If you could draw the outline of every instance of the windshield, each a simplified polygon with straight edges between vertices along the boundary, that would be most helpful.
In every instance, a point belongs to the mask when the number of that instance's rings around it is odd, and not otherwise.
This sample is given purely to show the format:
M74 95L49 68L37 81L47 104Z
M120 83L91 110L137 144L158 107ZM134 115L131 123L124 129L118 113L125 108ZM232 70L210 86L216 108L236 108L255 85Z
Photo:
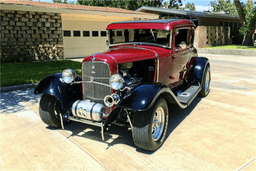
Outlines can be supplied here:
M148 29L115 29L113 30L109 30L110 45L111 44L127 43L132 42L141 42L159 44L165 46L170 46L170 30L166 30Z

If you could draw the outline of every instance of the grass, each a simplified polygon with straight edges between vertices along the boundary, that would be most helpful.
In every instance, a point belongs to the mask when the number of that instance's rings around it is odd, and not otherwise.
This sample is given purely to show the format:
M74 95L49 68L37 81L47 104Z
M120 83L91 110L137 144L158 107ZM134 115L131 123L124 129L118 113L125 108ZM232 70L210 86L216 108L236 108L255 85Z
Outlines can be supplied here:
M69 68L74 70L77 74L77 75L81 75L81 62L77 62L69 60L59 60L57 61L36 62L18 63L2 63L1 66L0 79L1 77L1 87L8 86L24 84L35 83L39 82L44 78L49 75L59 72L61 72L65 69Z
M256 47L254 46L248 46L234 45L225 45L221 46L216 46L208 47L206 48L215 49L239 49L252 50L256 50Z

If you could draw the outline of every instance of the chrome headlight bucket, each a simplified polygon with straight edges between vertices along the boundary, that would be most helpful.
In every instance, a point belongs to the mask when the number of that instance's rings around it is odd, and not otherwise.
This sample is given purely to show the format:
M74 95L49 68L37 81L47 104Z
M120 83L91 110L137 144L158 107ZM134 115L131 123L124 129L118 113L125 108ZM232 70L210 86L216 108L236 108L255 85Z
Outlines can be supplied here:
M119 74L115 74L111 76L109 80L109 83L112 89L117 90L119 90L123 85L124 81L123 77Z
M64 71L63 69L62 75L62 79L64 82L69 84L70 83L74 81L77 75L76 75L75 71L74 71L71 69L65 69Z

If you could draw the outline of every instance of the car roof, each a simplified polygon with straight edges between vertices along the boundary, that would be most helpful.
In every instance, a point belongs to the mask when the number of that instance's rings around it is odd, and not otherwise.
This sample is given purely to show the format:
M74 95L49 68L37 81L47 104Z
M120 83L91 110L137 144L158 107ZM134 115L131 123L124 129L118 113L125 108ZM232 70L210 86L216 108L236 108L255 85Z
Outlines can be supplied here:
M190 20L181 19L183 20L177 19L165 19L161 20L144 20L128 21L116 22L111 24L107 26L107 30L110 29L157 29L168 30L172 30L173 28L184 27L195 27L194 23Z
M158 20L143 20L129 21L124 21L112 23L112 24L116 24L129 23L167 23L179 20L177 19L165 19L161 20L157 19Z

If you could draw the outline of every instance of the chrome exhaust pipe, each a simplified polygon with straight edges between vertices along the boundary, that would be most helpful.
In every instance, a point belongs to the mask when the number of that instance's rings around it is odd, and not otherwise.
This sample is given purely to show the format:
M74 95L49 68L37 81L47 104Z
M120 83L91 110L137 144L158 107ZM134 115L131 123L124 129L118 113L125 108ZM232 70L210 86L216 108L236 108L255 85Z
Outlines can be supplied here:
M108 107L112 107L113 105L118 103L120 100L120 96L119 95L114 93L115 94L105 96L104 100L104 104Z

